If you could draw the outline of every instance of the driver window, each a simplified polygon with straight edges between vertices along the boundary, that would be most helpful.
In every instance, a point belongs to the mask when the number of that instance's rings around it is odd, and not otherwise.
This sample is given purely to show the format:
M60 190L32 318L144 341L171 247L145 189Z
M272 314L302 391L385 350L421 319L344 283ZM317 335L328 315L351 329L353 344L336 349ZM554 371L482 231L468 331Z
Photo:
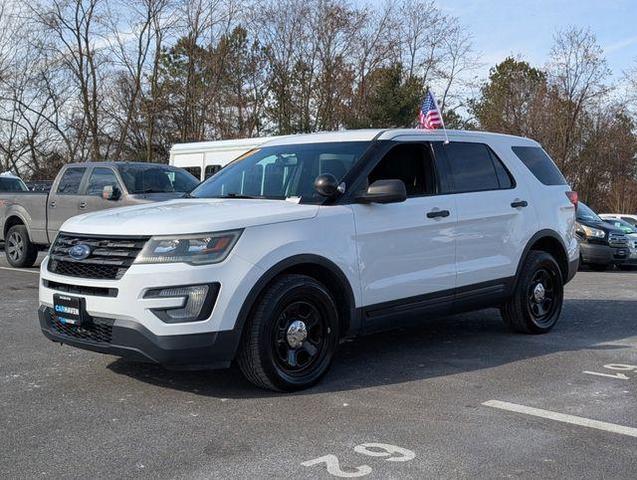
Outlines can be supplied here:
M119 188L119 184L113 171L108 168L94 168L89 179L86 195L93 196L102 196L103 190L105 186L111 186Z
M431 152L427 145L414 143L407 143L396 146L390 150L374 168L368 177L368 186L378 180L384 180L395 179L402 180L405 185L408 197L432 195L437 193L437 185Z

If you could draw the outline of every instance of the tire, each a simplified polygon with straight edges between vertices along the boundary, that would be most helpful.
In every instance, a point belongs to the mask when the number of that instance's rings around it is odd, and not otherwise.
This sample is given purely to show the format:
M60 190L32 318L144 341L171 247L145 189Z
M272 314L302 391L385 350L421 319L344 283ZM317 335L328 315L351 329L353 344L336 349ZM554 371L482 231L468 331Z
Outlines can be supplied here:
M8 230L5 241L5 251L7 259L10 265L17 268L25 268L32 267L37 259L38 251L37 246L31 243L27 229L24 225L15 225Z
M603 272L607 270L608 270L609 266L608 264L591 264L589 265L591 269L592 270L598 272Z
M332 296L325 286L312 277L295 274L286 274L275 279L258 300L245 327L238 357L238 364L245 377L256 386L269 390L290 392L308 388L317 383L327 371L337 347L339 338L339 322L338 311ZM303 341L303 331L307 333Z
M635 265L619 265L618 268L623 271L631 271L637 268Z
M507 327L516 332L531 334L541 334L549 332L556 325L561 312L563 301L563 278L560 268L553 256L545 252L531 250L524 262L513 295L501 308L501 315Z

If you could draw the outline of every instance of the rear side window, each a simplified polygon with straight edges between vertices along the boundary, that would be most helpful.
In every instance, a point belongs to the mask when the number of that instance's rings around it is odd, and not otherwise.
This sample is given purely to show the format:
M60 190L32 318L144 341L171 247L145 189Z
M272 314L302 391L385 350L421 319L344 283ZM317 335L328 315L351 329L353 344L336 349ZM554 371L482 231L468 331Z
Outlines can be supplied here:
M512 177L501 162L486 145L478 143L453 142L443 146L449 162L449 166L453 182L453 192L458 193L512 188L514 184Z
M61 179L57 189L57 194L78 194L81 182L85 172L86 168L69 168L63 175L62 179Z
M210 165L206 166L205 171L205 179L207 179L215 174L220 170L221 170L221 165L215 165L217 164L213 165Z
M199 180L201 179L201 167L184 167L184 169Z
M539 147L522 146L512 147L513 151L524 164L533 174L539 181L545 185L566 185L567 183L564 177L557 167L548 155Z

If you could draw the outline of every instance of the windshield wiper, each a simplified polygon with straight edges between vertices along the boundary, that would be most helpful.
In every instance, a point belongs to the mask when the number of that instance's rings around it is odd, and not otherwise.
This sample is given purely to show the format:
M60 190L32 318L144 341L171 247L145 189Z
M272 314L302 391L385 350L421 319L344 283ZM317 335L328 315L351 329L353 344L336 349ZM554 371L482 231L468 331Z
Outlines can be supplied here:
M134 192L135 194L139 194L158 193L175 193L172 191L162 190L158 189L148 188L143 190Z
M216 196L212 198L223 198L242 199L255 199L266 198L262 196L254 196L235 193L228 193L228 194Z

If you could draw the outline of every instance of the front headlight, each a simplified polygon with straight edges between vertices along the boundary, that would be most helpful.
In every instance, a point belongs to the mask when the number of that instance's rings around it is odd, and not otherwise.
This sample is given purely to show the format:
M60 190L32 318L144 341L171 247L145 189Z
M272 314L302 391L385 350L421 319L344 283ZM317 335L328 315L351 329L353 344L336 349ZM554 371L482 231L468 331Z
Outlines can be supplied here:
M589 227L585 225L581 225L581 226L583 230L586 234L587 236L595 238L605 238L605 232L602 230L594 228Z
M236 243L243 230L233 230L223 232L176 236L157 236L150 239L135 260L135 264L177 263L181 262L196 265L219 263L226 258Z

